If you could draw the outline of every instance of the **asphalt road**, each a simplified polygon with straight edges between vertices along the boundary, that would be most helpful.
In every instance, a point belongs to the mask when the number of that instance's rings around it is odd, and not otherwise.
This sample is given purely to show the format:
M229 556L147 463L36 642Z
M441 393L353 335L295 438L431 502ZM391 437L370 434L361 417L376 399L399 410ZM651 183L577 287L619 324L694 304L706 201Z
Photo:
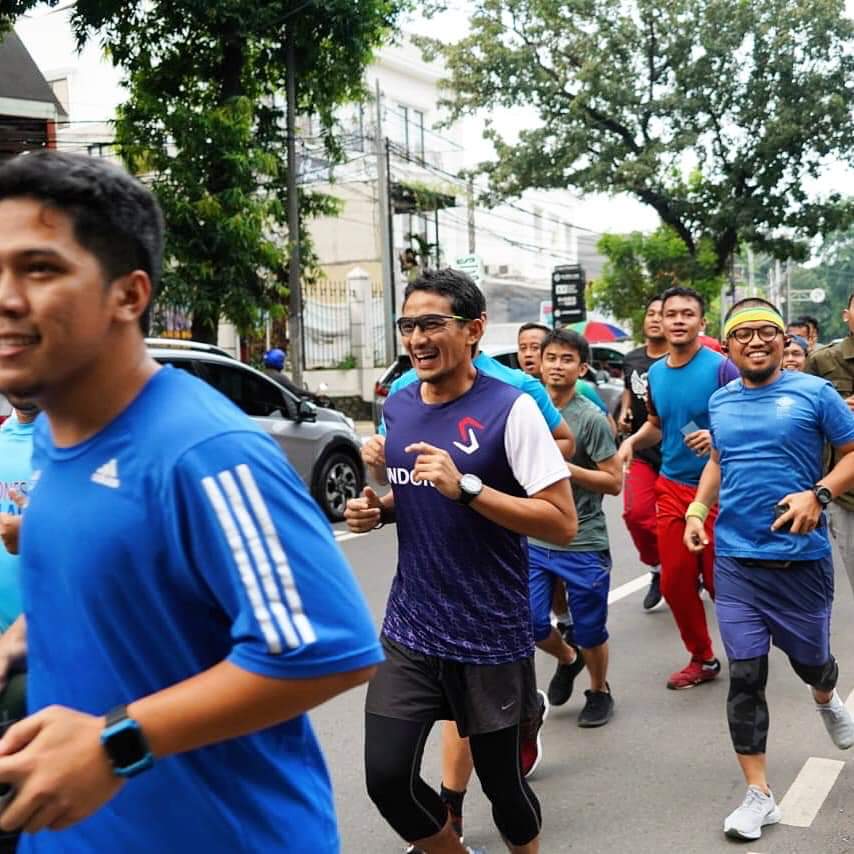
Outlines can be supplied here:
M610 682L618 709L609 726L583 731L574 723L583 701L585 674L580 675L574 696L566 706L553 710L543 729L545 757L531 782L545 814L540 851L633 854L740 851L761 854L840 854L854 851L854 773L846 755L831 744L803 684L791 671L783 654L772 652L768 693L771 715L769 746L770 781L779 802L784 799L784 819L801 825L782 824L768 829L757 843L732 843L722 835L722 819L741 802L745 788L730 745L725 716L727 677L691 690L675 692L664 689L668 674L688 662L671 616L663 604L649 614L641 609L643 590L621 587L644 573L619 517L620 499L606 498L614 565L611 588L624 596L611 604L609 623L611 651ZM382 819L366 795L363 780L363 690L353 691L322 707L312 716L333 776L344 853L351 854L389 854L402 851L402 843ZM379 628L397 556L394 526L374 533L340 541L371 606ZM854 692L854 601L843 570L838 571L833 643L841 670L839 689L844 699ZM466 843L486 846L491 854L505 850L492 823L489 806L475 778L465 804ZM435 786L440 780L437 725L425 752L424 777ZM545 686L553 673L552 659L537 652L538 680ZM711 626L716 627L711 602L706 604Z

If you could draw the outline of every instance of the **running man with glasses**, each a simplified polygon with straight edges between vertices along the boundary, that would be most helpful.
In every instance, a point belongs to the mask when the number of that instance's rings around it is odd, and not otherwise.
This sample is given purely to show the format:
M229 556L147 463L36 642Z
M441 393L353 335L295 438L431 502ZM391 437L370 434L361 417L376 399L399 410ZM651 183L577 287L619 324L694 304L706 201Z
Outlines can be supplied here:
M787 654L794 670L812 689L816 707L835 745L844 750L854 745L854 721L836 691L838 666L830 651L830 625L834 576L824 510L833 499L854 485L854 417L830 383L801 372L782 370L785 325L777 309L763 300L751 299L734 304L724 324L729 354L742 376L712 395L709 408L714 448L702 475L695 499L686 512L685 547L694 554L702 553L710 541L704 523L711 507L719 499L720 509L715 530L715 608L729 663L730 682L727 715L732 742L748 788L744 801L723 823L727 837L750 840L759 839L763 827L782 818L767 782L766 747L769 718L765 692L771 643ZM822 478L822 459L825 442L835 447L840 461Z
M392 495L352 500L347 520L363 522L362 530L396 519L400 553L382 630L386 660L380 667L366 698L366 775L369 794L389 824L418 850L434 854L464 851L446 803L419 775L423 746L435 720L454 720L460 736L469 736L473 761L497 825L511 852L536 853L541 820L539 803L518 769L521 724L534 718L537 703L525 536L536 536L556 545L570 542L577 526L567 467L534 401L525 393L478 370L473 355L483 331L484 296L467 276L449 269L426 272L407 287L398 327L419 379L390 397L385 408L387 433L384 451Z

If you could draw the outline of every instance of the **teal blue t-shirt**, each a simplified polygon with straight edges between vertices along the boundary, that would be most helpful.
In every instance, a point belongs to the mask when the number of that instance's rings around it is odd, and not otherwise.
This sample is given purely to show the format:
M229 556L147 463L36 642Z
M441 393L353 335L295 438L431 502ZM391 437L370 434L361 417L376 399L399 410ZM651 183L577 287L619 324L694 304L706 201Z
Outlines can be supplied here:
M22 513L10 496L10 489L27 495L30 483L34 422L21 424L14 413L0 426L0 511L17 515ZM0 632L5 631L20 614L22 610L20 586L19 556L9 554L0 544Z

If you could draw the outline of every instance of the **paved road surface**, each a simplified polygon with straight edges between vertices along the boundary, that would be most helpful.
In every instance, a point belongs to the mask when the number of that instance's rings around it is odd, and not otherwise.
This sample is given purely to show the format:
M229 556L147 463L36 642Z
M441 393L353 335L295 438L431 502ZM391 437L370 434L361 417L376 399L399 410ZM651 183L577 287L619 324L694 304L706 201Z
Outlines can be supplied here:
M745 790L730 744L725 720L726 674L713 683L678 693L664 688L667 674L688 662L670 614L663 605L650 614L641 610L642 590L637 589L612 604L610 612L611 654L610 679L618 714L608 726L595 730L580 730L574 723L583 701L584 673L568 706L553 710L544 728L545 757L532 782L544 809L541 852L584 852L588 854L709 854L727 851L762 854L832 854L854 851L854 768L830 742L806 691L779 652L772 652L768 697L772 714L769 744L771 784L789 819L805 826L781 825L768 829L758 843L729 843L720 831L724 816L739 803ZM354 691L319 709L313 717L333 775L344 853L349 854L393 854L403 847L366 797L362 774L364 690ZM391 527L362 537L342 539L341 544L356 573L379 625L395 564L395 529ZM833 646L841 666L840 692L844 698L854 691L854 601L843 571L838 572ZM643 572L619 517L619 499L606 498L614 562L612 591L618 590ZM465 827L467 843L486 846L491 854L505 850L492 823L487 802L474 779L466 801ZM425 753L425 778L439 784L437 726ZM544 686L554 670L550 658L537 653L538 678ZM710 602L706 607L714 626Z

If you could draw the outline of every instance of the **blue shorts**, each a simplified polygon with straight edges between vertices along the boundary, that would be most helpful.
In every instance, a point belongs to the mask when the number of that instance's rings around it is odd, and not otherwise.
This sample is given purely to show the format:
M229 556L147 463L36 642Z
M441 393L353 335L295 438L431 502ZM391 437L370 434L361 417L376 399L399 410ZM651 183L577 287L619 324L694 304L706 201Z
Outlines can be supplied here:
M566 584L569 609L573 619L575 640L581 648L592 648L603 644L609 638L606 626L607 619L611 561L609 551L569 551L553 550L529 544L529 563L530 599L535 642L543 641L551 631L550 615L554 583L556 579L562 579Z
M799 664L821 666L830 659L830 626L834 587L834 571L831 557L803 562L803 569L766 569L745 566L736 558L717 555L715 566L715 607L720 630L728 658L734 661L767 655L771 642Z

